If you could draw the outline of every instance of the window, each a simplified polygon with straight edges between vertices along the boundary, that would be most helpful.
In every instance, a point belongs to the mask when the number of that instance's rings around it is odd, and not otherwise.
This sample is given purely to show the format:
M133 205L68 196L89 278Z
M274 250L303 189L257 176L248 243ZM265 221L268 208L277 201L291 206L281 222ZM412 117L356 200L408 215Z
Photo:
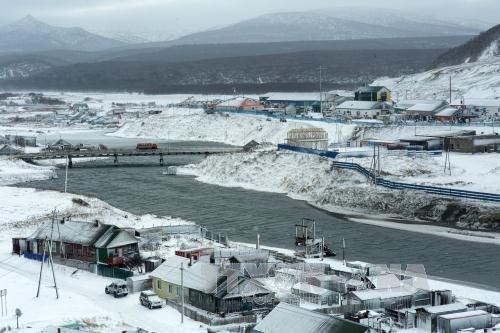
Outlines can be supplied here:
M173 287L170 283L168 286L168 291L171 295L173 292Z
M177 296L180 296L181 292L180 294L180 288L178 285L176 288L176 292Z
M161 280L158 279L157 282L157 289L161 289Z

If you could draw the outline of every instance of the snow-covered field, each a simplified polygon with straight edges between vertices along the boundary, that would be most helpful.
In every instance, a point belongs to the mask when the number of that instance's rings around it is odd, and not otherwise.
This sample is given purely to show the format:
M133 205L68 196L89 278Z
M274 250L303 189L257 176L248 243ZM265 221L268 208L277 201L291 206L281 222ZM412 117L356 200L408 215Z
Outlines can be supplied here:
M349 139L356 125L334 124L329 124L317 121L297 120L282 122L277 119L268 120L261 116L253 116L229 113L225 114L214 114L208 115L199 109L171 108L158 115L152 115L147 118L128 122L112 135L122 137L155 138L173 140L188 140L221 142L238 145L243 145L252 140L259 142L284 143L289 129L320 127L327 131L332 142L338 141L339 136L342 140Z
M469 99L498 99L500 95L500 57L489 57L479 61L430 70L426 72L404 76L397 78L380 78L372 84L385 86L393 91L393 98L396 100L407 99L441 99L445 100L449 99L449 79L452 78L452 98L454 102L459 102L463 95L466 104Z

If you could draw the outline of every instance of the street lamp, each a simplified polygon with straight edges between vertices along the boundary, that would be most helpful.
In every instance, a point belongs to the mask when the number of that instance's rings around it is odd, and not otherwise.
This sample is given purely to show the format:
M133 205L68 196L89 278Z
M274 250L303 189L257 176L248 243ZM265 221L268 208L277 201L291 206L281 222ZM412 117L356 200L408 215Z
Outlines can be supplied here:
M19 329L19 317L23 316L22 315L22 311L18 308L16 308L15 312L17 325L17 329Z

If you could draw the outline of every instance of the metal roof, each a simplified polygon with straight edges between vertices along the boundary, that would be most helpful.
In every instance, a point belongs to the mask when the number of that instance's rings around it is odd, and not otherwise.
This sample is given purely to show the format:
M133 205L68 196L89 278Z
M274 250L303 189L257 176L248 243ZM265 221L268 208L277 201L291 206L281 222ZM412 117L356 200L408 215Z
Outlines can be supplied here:
M359 324L342 319L311 311L282 302L281 302L254 328L254 332L259 333L363 333L369 330L368 328Z
M48 222L41 225L28 239L37 239L41 240L46 238L50 239L52 234L53 239L58 241L60 237L62 242L89 246L94 244L107 230L114 227L114 226L93 222L67 221L63 223L57 221L52 231L52 223Z
M376 289L393 288L400 287L402 284L402 280L398 279L396 275L392 274L382 274L384 275L368 276L367 278L374 286Z
M150 273L150 276L177 285L181 285L181 272L180 268L182 262L184 269L184 286L190 289L201 291L205 293L210 293L216 289L217 285L217 280L219 276L219 268L214 265L202 262L195 262L190 266L190 259L174 255L166 259L160 266Z
M115 227L114 227L107 230L95 243L95 247L100 248L115 248L138 243L138 240L128 232Z
M242 279L236 286L230 290L224 298L225 299L254 296L258 295L269 294L272 292L266 288L260 283L252 279Z
M487 315L489 314L485 311L481 310L475 310L473 311L468 311L456 313L449 314L438 316L441 318L450 320L455 319L467 318L471 317Z
M366 101L346 101L336 107L336 109L352 109L367 110L378 109L381 104L380 102Z
M423 308L426 312L433 314L437 314L446 313L454 311L466 311L468 307L463 304L459 303L452 303L450 304L435 306L431 306Z

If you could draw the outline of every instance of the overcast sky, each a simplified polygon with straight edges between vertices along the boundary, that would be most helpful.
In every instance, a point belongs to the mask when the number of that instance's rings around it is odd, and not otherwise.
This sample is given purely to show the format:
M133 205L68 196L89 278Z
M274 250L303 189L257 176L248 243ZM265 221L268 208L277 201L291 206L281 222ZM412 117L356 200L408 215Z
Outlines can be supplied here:
M79 26L91 30L124 31L122 32L138 31L190 32L221 26L263 14L275 12L313 10L345 5L354 6L377 6L427 15L458 18L473 22L477 20L489 23L500 23L500 0L380 0L376 2L372 0L213 0L0 0L0 24L7 24L29 14L50 24L64 26Z

